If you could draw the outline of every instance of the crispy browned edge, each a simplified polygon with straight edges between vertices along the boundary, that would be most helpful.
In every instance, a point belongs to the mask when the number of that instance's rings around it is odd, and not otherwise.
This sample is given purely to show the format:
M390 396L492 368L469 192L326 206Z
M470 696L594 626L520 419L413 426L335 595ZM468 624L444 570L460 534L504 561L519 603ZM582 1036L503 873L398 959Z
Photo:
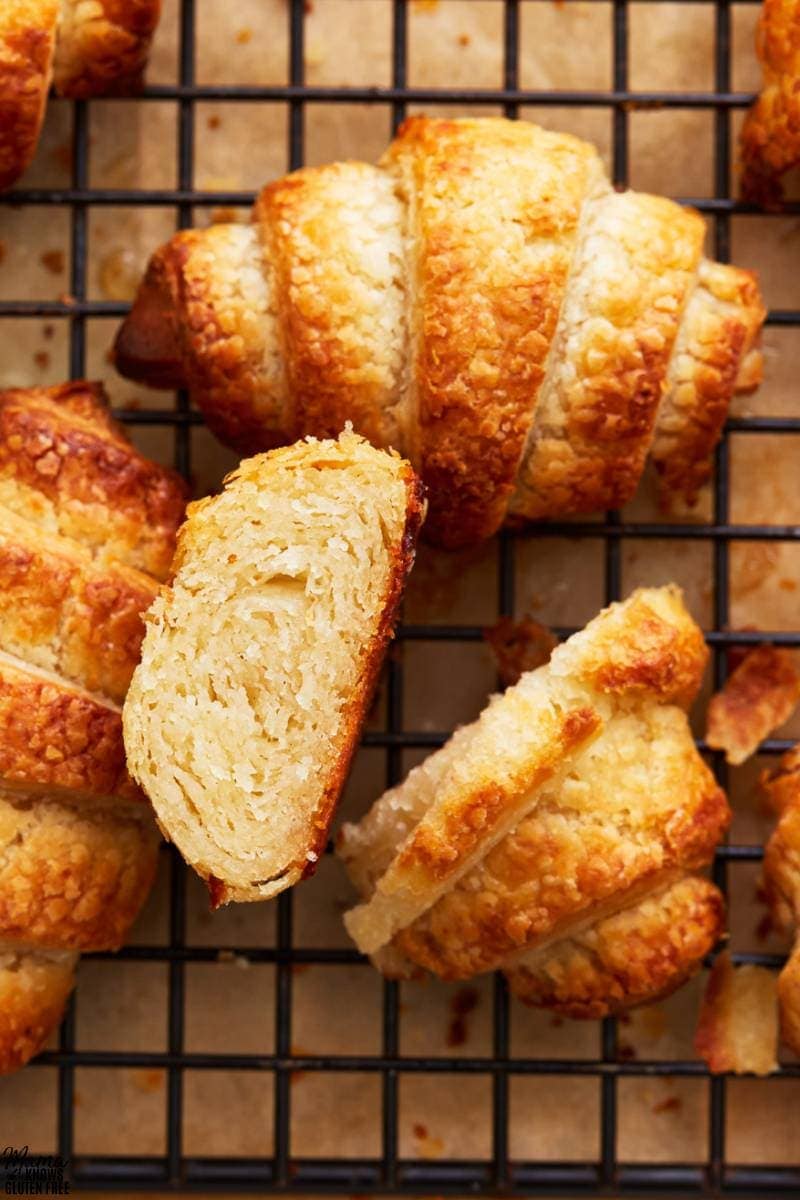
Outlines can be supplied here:
M763 87L755 103L747 114L742 130L740 144L743 168L741 185L744 198L768 208L779 207L782 197L781 176L800 161L800 6L796 0L765 0L761 11L756 40L756 50L764 71Z
M737 1038L732 1022L737 1013L741 1019L744 998L738 987L740 972L753 971L767 977L770 973L763 967L734 967L730 951L725 949L716 957L709 975L702 1001L693 1043L696 1054L704 1060L711 1074L725 1073L766 1075L777 1066L775 1059L777 1051L775 1000L771 1001L768 1007L760 1003L747 1006L748 1025L752 1041L746 1046ZM763 1063L766 1058L771 1059L771 1067Z
M768 808L778 816L778 822L765 847L764 862L764 880L765 898L775 925L784 931L794 927L795 945L779 976L778 987L781 1033L784 1042L795 1054L800 1054L800 933L797 920L800 901L800 742L783 754L776 768L762 772L759 783Z
M53 796L23 793L17 801L8 789L3 799L7 806L21 810L16 839L9 846L0 866L0 932L3 941L17 945L80 951L118 950L151 890L157 868L160 840L151 812L142 804L90 804ZM25 814L32 813L35 822L27 834L23 831Z
M500 680L504 687L512 686L518 682L522 674L546 664L558 643L558 638L550 629L527 614L519 621L504 615L493 625L481 629L482 636L492 652Z
M24 1066L43 1049L50 1035L61 1022L69 995L75 985L74 966L53 968L53 985L38 995L39 1004L32 1008L30 990L19 987L13 988L13 978L7 978L7 987L2 990L3 1003L0 1007L0 1075L10 1074Z
M704 1060L712 1073L721 1073L734 1069L734 1064L730 1047L720 1035L720 1026L726 1022L730 987L732 983L733 965L729 951L723 951L716 957L709 975L702 1001L693 1043L696 1054Z
M25 26L5 36L6 44L19 60L15 67L5 63L0 74L0 191L9 188L28 166L36 150L47 101L50 78L54 36L46 29Z
M280 876L299 870L303 879L315 874L319 858L324 851L330 826L343 789L384 660L386 648L392 637L407 577L413 565L418 537L426 511L424 485L408 463L403 472L406 491L406 519L403 533L398 546L394 549L392 570L378 626L365 653L361 679L354 689L353 699L342 719L345 724L345 731L339 755L329 774L328 781L312 822L313 834L308 843L307 854L315 855L287 864ZM224 882L212 875L206 880L213 909L227 902L228 890Z
M599 1019L611 1015L618 1015L638 1006L655 1002L670 995L698 971L704 955L710 951L724 930L725 902L719 890L707 880L694 877L703 894L695 897L691 913L685 913L682 925L668 931L656 921L651 929L636 934L630 943L630 953L622 970L599 952L587 952L592 968L583 975L581 993L565 994L570 971L565 971L563 978L531 994L524 991L527 972L525 966L508 972L511 989L523 1004L546 1008L574 1019Z
M253 394L254 382L245 356L234 349L234 340L221 329L214 308L196 287L189 296L184 268L194 245L203 238L203 231L189 230L178 233L152 255L130 313L117 331L112 350L113 363L121 374L153 388L171 389L188 387L203 413L208 427L218 438L244 456L286 445L292 438L270 435L256 411ZM195 333L186 318L189 300L195 310L203 311ZM206 352L213 345L214 355Z
M724 321L724 334L711 347L703 346L705 358L697 367L694 381L698 402L686 418L686 426L678 444L678 451L654 460L660 509L667 514L671 511L674 500L679 497L691 508L697 504L701 490L711 477L714 469L714 451L721 437L733 396L755 391L762 382L761 356L756 353L761 341L761 328L767 315L756 272L742 268L736 268L740 306L747 317L731 316Z
M419 431L420 473L430 492L430 509L426 523L426 539L446 549L459 549L493 535L503 522L508 499L514 487L533 414L532 403L544 376L547 353L553 337L567 279L541 275L527 284L524 304L519 298L519 289L507 288L492 301L493 324L499 329L512 323L508 312L516 306L517 337L537 339L539 354L537 378L521 379L507 361L512 351L500 335L494 349L506 366L501 388L465 376L469 349L453 320L459 302L449 287L456 279L476 276L475 251L461 241L421 227L417 232L426 245L424 270L429 277L426 299L418 316L422 324L415 366ZM471 169L475 154L472 124L419 115L408 117L399 128L391 149L409 148L416 177L419 160L434 162L440 171L440 185L449 192L457 187L458 176ZM469 309L471 302L465 292L462 302ZM553 205L564 202L555 196Z
M95 96L114 96L134 94L142 89L151 40L161 14L161 0L101 0L105 21L91 20L88 24L89 35L82 40L80 60L76 65L78 69L67 78L57 81L57 89L60 95L77 99Z
M54 500L61 493L60 480L72 469L74 457L83 451L95 468L91 483L86 472L73 472L65 491L73 493L68 498L98 505L105 502L112 511L138 516L150 531L160 530L159 563L148 563L150 573L162 580L169 569L178 529L184 518L188 487L178 473L141 455L109 412L108 398L101 382L78 380L48 387L0 389L0 469L8 463L16 478ZM69 453L61 456L62 466L56 473L41 471L38 460L49 450L39 440L44 426L49 437L58 436ZM96 425L95 431L76 427L70 420L71 413ZM54 414L49 407L52 403L64 411Z
M135 801L144 801L143 794L127 773L122 735L120 710L100 703L90 694L70 684L44 678L24 668L0 663L0 777L22 788L27 785L71 789L103 796L114 796Z
M787 649L765 644L750 651L727 679L721 691L712 696L708 706L706 739L711 749L724 750L728 763L739 764L755 753L761 740L788 718L800 699L800 671L791 652Z
M650 866L633 881L616 888L613 907L619 910L635 905L651 891L662 886L665 873L682 869L688 873L704 866L713 856L714 850L732 817L725 792L718 787L709 769L697 758L704 778L704 791L695 809L688 815L680 809L665 826L659 839L664 852L664 863L655 870ZM413 925L395 935L395 944L406 957L443 978L467 978L475 973L473 965L465 972L453 957L449 946L429 936L424 916L418 920L423 927L421 932ZM473 921L473 942L490 951L480 969L503 965L504 958L521 950L519 943L496 916L485 923ZM607 886L599 886L587 860L581 886L585 914L604 909L607 914L612 894ZM556 909L548 935L551 940L568 938L576 919L575 912L559 917ZM473 831L466 820L464 833L457 827L448 830L448 836L456 852ZM484 806L494 798L489 789L479 797ZM439 874L437 861L431 856L430 873ZM555 859L554 849L544 844L551 861ZM613 852L607 843L599 852L609 855ZM527 943L526 949L536 949L537 942ZM580 725L576 724L571 733L580 733ZM558 875L558 863L550 868Z
M195 231L182 231L156 250L151 257L129 313L117 331L112 348L112 360L117 370L124 376L154 388L171 389L187 386L188 378L180 333L181 325L179 318L181 269L188 252L186 248L194 239Z

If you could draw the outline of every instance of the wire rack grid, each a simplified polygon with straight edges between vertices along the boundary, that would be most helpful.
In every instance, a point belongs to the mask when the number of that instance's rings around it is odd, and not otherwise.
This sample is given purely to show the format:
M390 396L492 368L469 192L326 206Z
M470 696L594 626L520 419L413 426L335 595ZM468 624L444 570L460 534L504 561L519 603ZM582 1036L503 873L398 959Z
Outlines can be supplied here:
M383 983L382 1052L378 1055L316 1056L291 1053L292 967L302 963L357 963L356 951L299 949L293 946L293 897L285 892L278 900L276 947L245 951L250 960L276 964L275 1053L260 1056L187 1053L184 1048L185 966L216 959L220 948L187 946L183 862L170 853L170 932L167 946L131 946L120 957L168 964L168 1036L166 1053L76 1050L74 1006L63 1025L59 1047L37 1061L58 1068L58 1151L70 1162L77 1189L465 1194L766 1196L800 1194L800 1167L732 1166L726 1145L726 1079L710 1080L708 1159L705 1164L634 1164L617 1161L617 1092L619 1080L636 1075L703 1076L706 1068L696 1061L624 1061L619 1057L616 1021L603 1022L600 1056L594 1060L541 1061L510 1056L509 1000L502 976L494 981L491 1056L419 1058L400 1056L398 987ZM289 83L278 87L204 86L195 84L195 1L180 0L179 84L148 87L140 101L171 100L178 105L177 187L165 190L90 187L88 103L74 103L71 185L59 190L19 188L0 204L69 205L72 255L69 296L56 302L0 301L0 317L65 317L69 320L71 376L85 374L87 319L123 315L128 305L87 299L87 218L94 205L173 207L179 228L189 226L194 206L250 204L251 193L194 190L195 104L199 101L272 101L287 105L290 167L304 162L304 107L308 102L390 104L395 129L410 104L500 105L513 118L522 104L603 107L613 114L613 177L616 185L628 183L628 114L634 106L708 110L714 113L714 196L689 200L713 221L715 257L728 260L731 216L758 211L730 197L731 147L729 114L751 102L752 96L730 90L731 2L715 0L715 88L708 92L632 92L628 83L629 6L638 0L613 0L613 88L605 92L523 90L518 83L520 0L503 2L504 65L502 89L436 89L407 87L408 0L392 0L392 86L378 88L306 86L304 79L305 0L288 0ZM557 524L498 536L498 614L513 615L515 587L514 541L528 537L586 536L603 543L607 602L621 595L621 547L625 538L702 538L713 543L714 625L707 638L714 651L716 685L725 679L727 647L762 641L764 633L729 633L728 557L730 541L800 540L797 527L732 524L729 520L728 434L800 432L800 417L730 419L717 454L712 520L700 525L630 523L611 511L598 523ZM159 1067L167 1070L167 1154L162 1157L75 1157L73 1121L76 1067ZM488 1161L414 1161L399 1158L398 1083L404 1072L477 1073L492 1078L492 1153ZM261 1159L204 1159L181 1154L183 1076L185 1069L267 1071L274 1075L274 1155ZM382 1155L374 1160L292 1158L290 1151L291 1073L298 1070L379 1073L382 1093ZM597 1160L577 1163L511 1161L509 1153L509 1081L514 1075L592 1075L601 1081L600 1144ZM386 664L387 723L383 731L366 733L364 744L385 750L387 785L400 779L402 750L440 745L446 735L404 728L402 654ZM123 421L175 427L175 465L187 478L191 469L190 430L201 419L180 394L174 409L118 412ZM477 641L482 631L469 625L401 625L398 641ZM713 876L724 891L729 862L760 859L758 846L726 845L718 851ZM800 310L770 311L770 325L800 326ZM800 646L800 631L769 634L776 644ZM774 956L750 953L738 959L779 966ZM800 1076L800 1067L784 1066L775 1080ZM787 744L774 738L762 749L778 754ZM714 763L722 784L726 782L723 762Z

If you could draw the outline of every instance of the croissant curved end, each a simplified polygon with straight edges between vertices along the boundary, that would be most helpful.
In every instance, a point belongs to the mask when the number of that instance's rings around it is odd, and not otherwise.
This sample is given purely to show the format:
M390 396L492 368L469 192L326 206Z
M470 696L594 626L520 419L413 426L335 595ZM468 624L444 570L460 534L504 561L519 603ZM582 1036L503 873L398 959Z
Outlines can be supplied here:
M113 362L117 370L125 377L154 388L167 389L184 387L187 382L180 342L175 330L173 298L166 279L154 259L139 288L130 313L119 328L112 349Z

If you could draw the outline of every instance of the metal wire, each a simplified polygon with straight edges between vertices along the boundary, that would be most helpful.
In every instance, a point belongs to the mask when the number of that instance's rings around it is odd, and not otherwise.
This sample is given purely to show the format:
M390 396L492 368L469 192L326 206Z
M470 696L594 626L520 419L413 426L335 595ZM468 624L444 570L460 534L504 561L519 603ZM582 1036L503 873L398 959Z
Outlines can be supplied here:
M451 1193L523 1193L531 1195L800 1195L800 1164L784 1167L734 1166L725 1157L725 1077L710 1080L709 1149L707 1164L626 1164L617 1157L617 1081L624 1077L704 1077L706 1068L698 1061L619 1061L615 1021L603 1022L600 1057L595 1060L512 1059L509 1050L509 1003L505 983L498 974L494 988L491 1056L412 1058L399 1054L397 984L384 983L381 1055L316 1056L291 1053L292 968L299 964L364 964L356 950L294 948L292 934L292 893L284 893L277 903L277 940L273 948L223 948L255 962L276 965L275 1053L267 1055L187 1053L184 1048L185 964L217 961L220 948L186 945L185 868L176 854L165 849L171 860L169 944L126 947L113 958L168 964L167 1050L163 1054L76 1050L73 1007L62 1027L59 1048L36 1061L59 1067L58 1148L71 1161L74 1185L82 1189ZM193 206L250 204L252 192L201 192L193 189L195 102L279 101L287 105L290 167L304 161L304 107L307 102L389 104L394 129L410 104L501 105L507 116L516 117L520 103L608 108L613 114L613 179L619 186L628 183L628 116L631 109L654 107L713 111L715 132L714 197L686 199L713 219L716 257L728 259L730 217L760 211L730 197L730 113L751 103L751 95L730 91L730 0L716 0L715 85L713 92L635 92L628 87L628 10L637 0L613 0L613 87L609 92L527 91L519 85L519 0L504 0L503 85L500 89L436 89L407 87L407 0L392 0L392 86L380 88L312 87L304 83L304 0L288 0L289 78L286 86L238 87L197 86L194 76L195 2L180 0L179 84L148 88L141 101L175 100L179 114L177 185L174 190L90 188L87 104L75 103L72 178L68 189L24 188L0 197L0 204L70 205L72 262L69 299L56 302L3 300L0 317L64 316L70 323L70 368L74 378L84 374L87 318L121 316L127 305L87 300L87 212L96 205L172 206L179 228L191 224ZM730 418L717 454L713 521L704 524L632 523L611 512L600 522L560 523L498 536L498 613L514 613L516 543L527 537L578 537L602 540L605 552L605 596L609 602L620 595L622 544L628 538L705 539L714 547L714 628L707 635L715 656L715 683L724 680L727 647L762 642L765 632L728 632L728 558L730 541L783 541L800 539L800 526L740 525L729 521L728 437L730 433L800 433L800 418ZM73 1157L73 1120L75 1067L158 1067L167 1070L166 1154L161 1157ZM482 1074L492 1081L492 1153L488 1161L408 1161L398 1155L398 1083L404 1073ZM274 1076L274 1155L263 1159L204 1159L182 1155L183 1075L188 1069L272 1072ZM377 1160L298 1159L290 1156L291 1072L298 1070L379 1073L382 1083L382 1152ZM601 1088L600 1136L597 1161L578 1163L519 1162L509 1160L509 1078L534 1074L595 1077ZM387 728L365 734L364 745L385 749L387 784L400 779L403 749L440 746L449 733L404 729L402 654L387 664ZM202 420L181 394L174 410L121 411L115 415L129 424L169 425L175 432L175 464L185 476L191 471L191 429ZM403 625L398 640L475 642L482 632L473 626ZM724 889L728 863L759 861L760 846L725 845L716 854L715 879ZM799 326L800 311L779 309L768 314L770 326ZM768 954L740 954L736 959L776 967L782 960ZM800 631L766 635L779 645L800 646ZM783 1067L773 1083L800 1078L800 1065ZM762 747L767 754L783 751L789 743L773 738ZM724 765L714 764L724 784ZM783 212L800 212L796 203Z

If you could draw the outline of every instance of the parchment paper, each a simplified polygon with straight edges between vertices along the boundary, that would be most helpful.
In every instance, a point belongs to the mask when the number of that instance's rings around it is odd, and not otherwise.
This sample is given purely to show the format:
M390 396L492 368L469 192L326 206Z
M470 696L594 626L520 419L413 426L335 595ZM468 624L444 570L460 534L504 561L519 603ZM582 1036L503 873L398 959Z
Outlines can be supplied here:
M502 5L494 0L423 0L410 6L408 81L411 85L497 87L502 83ZM520 83L530 88L605 89L612 83L612 4L537 0L521 4ZM243 960L186 967L186 1050L270 1054L274 1035L274 968ZM76 1045L82 1049L165 1050L167 1031L165 964L82 961L76 1012ZM379 1053L381 1044L381 982L369 966L307 966L294 971L292 1044L297 1053ZM166 1079L161 1070L76 1070L75 1152L159 1155L165 1151ZM281 83L288 77L286 0L199 0L196 76L200 83ZM196 107L195 186L207 190L255 188L287 168L286 115L279 104L200 103ZM185 1073L183 1148L187 1155L268 1155L272 1148L272 1076L267 1072L193 1072ZM702 1161L706 1156L708 1080L664 1078L619 1081L619 1160ZM415 1157L483 1157L491 1154L490 1078L459 1078L456 1105L451 1077L418 1074L400 1080L400 1154ZM116 188L171 187L177 176L175 103L91 103L91 183ZM510 1150L513 1159L591 1159L599 1153L599 1083L595 1078L512 1078ZM312 0L306 19L306 77L311 84L388 85L391 80L391 7L388 0ZM707 89L713 86L713 4L638 3L629 7L631 89ZM292 1082L292 1154L373 1156L380 1151L380 1076L297 1073ZM494 664L484 644L405 644L394 649L404 663L404 720L407 729L446 730L477 715L495 682ZM665 109L629 113L630 181L636 186L686 198L713 195L712 112ZM516 608L548 623L581 625L603 604L603 543L549 538L517 543ZM466 988L432 983L401 987L400 1051L405 1054L490 1054L492 980L481 980ZM0 209L0 296L52 300L69 289L69 214L66 209ZM408 590L406 620L487 625L496 618L497 554L492 544L454 557L423 548ZM729 1161L798 1164L800 1081L741 1081L728 1084L727 1128ZM797 438L744 434L731 438L731 521L800 522ZM730 553L731 625L780 630L798 628L799 544L735 543ZM99 299L129 300L151 249L175 228L171 209L90 208L89 295ZM712 543L629 540L622 547L623 589L676 580L702 624L713 622ZM732 258L756 268L771 307L797 307L798 218L743 217L732 220ZM377 156L390 136L390 106L309 105L306 112L307 161ZM61 381L68 371L68 334L64 320L0 320L0 385ZM2 1141L48 1152L55 1148L57 1071L33 1066L0 1084ZM639 1011L619 1027L622 1057L692 1057L691 1036L703 981L700 977L664 1004ZM234 907L211 916L203 889L192 877L187 886L189 944L248 947L273 945L275 910L270 904ZM306 947L349 945L340 920L350 892L336 863L325 859L316 878L295 890L295 944ZM600 1052L598 1025L565 1022L512 1004L511 1054L594 1059ZM770 328L765 333L766 379L758 394L736 401L735 414L796 415L800 331ZM759 932L756 866L730 865L732 946L737 949L786 948ZM163 408L173 399L115 378L106 358L116 321L90 320L86 372L105 379L116 405ZM28 185L69 183L70 105L54 101ZM612 111L531 105L521 116L592 139L610 159ZM760 762L732 772L733 841L760 841L767 830L752 792ZM732 88L749 89L759 81L752 45L757 5L733 4ZM362 813L385 785L384 752L365 748L357 758L341 813ZM236 460L203 429L192 431L194 486L199 495L214 487ZM176 81L177 2L167 0L149 77L155 83ZM164 877L136 928L135 942L166 944L168 891ZM135 439L150 455L171 462L174 448L171 430L136 427ZM626 515L660 521L648 480ZM197 222L232 215L198 208ZM385 709L379 698L370 721L380 729ZM711 512L707 495L692 520ZM800 735L800 720L783 732ZM405 768L422 757L409 751Z

